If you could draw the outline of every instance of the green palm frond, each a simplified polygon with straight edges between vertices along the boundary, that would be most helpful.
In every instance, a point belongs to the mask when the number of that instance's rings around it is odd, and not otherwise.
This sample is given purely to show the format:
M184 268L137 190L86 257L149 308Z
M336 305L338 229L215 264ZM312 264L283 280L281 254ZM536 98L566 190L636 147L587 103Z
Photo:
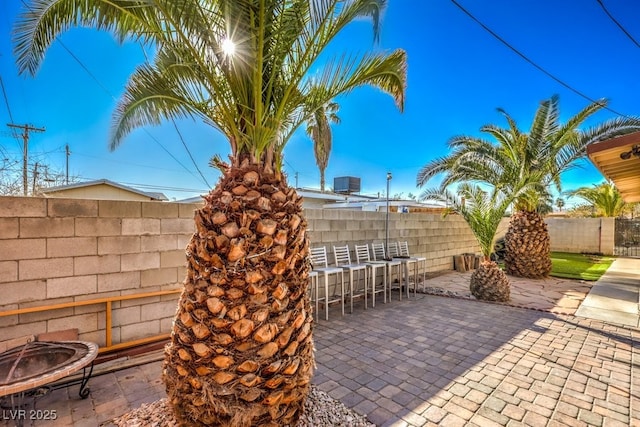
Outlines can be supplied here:
M601 184L590 187L582 187L567 193L571 197L579 197L588 202L598 211L599 215L607 217L617 217L623 213L626 205L619 192L613 184L606 182Z
M502 191L496 189L488 190L473 184L463 183L458 186L456 194L446 189L427 189L420 195L420 199L444 202L448 208L446 214L453 212L460 214L466 221L477 240L484 257L489 259L495 245L497 229L506 211L513 199Z
M366 18L372 21L374 40L378 38L385 0L204 0L32 0L18 21L14 33L15 50L20 71L34 74L42 63L45 51L59 34L75 26L87 26L111 32L119 40L138 40L154 47L158 53L152 62L138 67L127 85L127 91L118 105L113 122L111 145L114 149L135 127L158 123L168 118L198 116L224 133L229 140L235 162L242 157L263 163L267 169L278 169L282 163L282 150L293 134L319 108L338 96L365 85L376 87L392 96L401 111L404 107L406 84L406 53L402 51L338 57L320 63L319 58L338 33L356 19ZM222 48L228 38L235 44L235 53L230 55ZM309 78L312 67L317 78Z
M90 27L111 32L121 41L130 37L146 41L151 38L155 28L159 28L161 24L158 16L151 5L146 6L141 2L133 2L129 0L114 0L107 2L98 1L94 2L79 0L31 0L27 6L26 11L19 16L15 28L12 39L19 72L25 72L35 75L43 60L47 49L53 42L58 35L74 27Z
M450 154L433 160L418 171L417 186L422 186L437 175L444 175L441 186L445 187L456 183L469 182L483 183L513 194L520 193L519 198L515 202L516 209L535 211L546 203L549 186L554 186L561 192L561 177L564 172L578 165L577 161L585 156L586 145L640 130L640 119L632 117L616 118L583 130L579 128L587 119L607 105L607 100L600 100L590 104L565 122L560 124L559 98L554 96L542 102L536 111L528 134L519 130L514 119L502 109L498 109L508 123L508 128L491 125L482 126L481 131L492 138L487 140L475 137L457 136L449 141ZM526 187L527 191L521 192Z

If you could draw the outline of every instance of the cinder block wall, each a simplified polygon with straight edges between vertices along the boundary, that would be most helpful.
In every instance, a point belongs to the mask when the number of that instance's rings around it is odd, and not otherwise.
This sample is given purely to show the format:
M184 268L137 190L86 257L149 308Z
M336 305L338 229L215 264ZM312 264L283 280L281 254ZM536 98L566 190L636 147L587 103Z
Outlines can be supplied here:
M547 218L546 221L551 239L551 251L557 251L579 253L583 252L592 253L602 253L606 255L613 255L614 251L614 236L615 218Z
M389 242L408 241L410 255L423 256L427 258L427 271L433 271L453 269L453 256L466 252L479 253L479 248L473 235L464 220L459 215L451 215L444 218L439 214L427 214L415 213L409 214L389 213ZM332 250L334 245L338 246L348 244L352 249L354 244L366 244L385 241L385 232L386 212L367 212L344 210L313 209L305 212L308 223L310 246L326 246L330 264L333 260Z
M194 230L193 211L201 205L175 203L0 197L0 312L14 309L179 288L185 276L185 248ZM408 214L390 213L389 234L390 241L407 240L412 254L426 256L428 271L451 269L453 255L479 250L473 236L461 217L454 215L444 218L437 214ZM80 339L105 344L106 305L100 304L37 313L0 317L0 342L29 335L74 328L79 328ZM312 246L325 245L331 254L332 245L379 242L385 239L385 213L310 209L305 212ZM176 307L176 294L114 303L112 314L112 344L169 332Z
M185 247L193 231L193 212L197 205L153 202L136 202L8 197L0 197L0 311L99 298L179 288L185 274ZM106 318L105 303L0 318L0 342L22 336L78 327L80 339L96 342L104 347ZM114 343L151 336L169 331L172 318L176 308L176 295L113 303L112 318L112 338Z

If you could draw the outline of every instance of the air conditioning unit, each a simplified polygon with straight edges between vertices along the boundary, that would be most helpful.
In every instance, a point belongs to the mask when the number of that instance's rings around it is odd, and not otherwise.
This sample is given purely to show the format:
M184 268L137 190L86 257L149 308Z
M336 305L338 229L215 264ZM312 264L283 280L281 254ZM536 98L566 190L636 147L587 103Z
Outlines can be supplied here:
M345 177L334 177L334 192L344 194L359 193L361 188L361 179L358 177L343 176Z

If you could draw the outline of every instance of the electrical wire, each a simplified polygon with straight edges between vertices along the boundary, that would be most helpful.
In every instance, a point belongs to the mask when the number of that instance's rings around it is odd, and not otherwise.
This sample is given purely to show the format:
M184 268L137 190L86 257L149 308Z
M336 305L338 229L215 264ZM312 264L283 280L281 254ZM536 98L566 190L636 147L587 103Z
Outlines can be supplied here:
M9 102L8 98L3 81L2 76L0 76L0 84L5 102L11 123L14 123L14 121Z
M13 117L11 110L10 105L8 98L3 81L2 77L0 75L0 84L5 102L10 120L11 123L15 123ZM20 149L22 148L20 142L20 137L16 129L12 127L11 130L12 137L15 139Z
M164 186L152 184L117 181L121 184L141 188L162 190L180 192L200 193L201 194L206 193L210 190L202 189L192 189L188 188ZM22 172L22 168L18 161L11 164L5 164L0 167L0 171L5 171L15 173L17 174ZM79 175L75 178L81 179L75 184L80 184L84 182L98 181L105 178L84 177ZM33 163L29 163L27 169L33 170L37 162Z
M115 101L118 99L110 92L108 88L101 83L98 79L70 49L64 44L60 38L56 38L55 40L80 66L94 81L106 93ZM142 130L158 145L175 161L182 167L195 177L198 177L182 163L156 138L145 128ZM190 157L204 181L205 185L210 186L198 168L189 151L188 152ZM33 11L25 1L26 0L21 0L24 6L31 11Z
M128 165L156 170L173 172L182 173L186 172L183 170L179 170L167 168L162 168L160 167L141 164L119 160L116 160L98 156L90 155L82 152L74 151L74 154L78 156L96 159L103 161L115 163L123 165Z
M603 0L596 0L610 20L629 38L639 49L640 47L640 43L638 43L635 39L624 27L620 22L616 20L614 16L611 14L602 1Z
M211 187L204 175L198 166L179 129L175 121L175 119L171 118L171 121L180 139L192 162L194 166L202 178L205 184L209 187ZM149 58L144 47L142 43L140 43L140 47L146 62L149 63Z
M193 164L207 186L207 187L211 187L204 175L198 166L181 133L175 121L176 120L171 119L171 121L179 137L179 138L188 154Z
M592 103L598 103L600 102L590 97L557 77L539 65L525 55L492 30L461 5L455 0L451 0L452 3L490 34L531 65L561 85L576 94ZM633 119L632 117L618 112L607 106L604 106L604 109L621 117L629 119Z

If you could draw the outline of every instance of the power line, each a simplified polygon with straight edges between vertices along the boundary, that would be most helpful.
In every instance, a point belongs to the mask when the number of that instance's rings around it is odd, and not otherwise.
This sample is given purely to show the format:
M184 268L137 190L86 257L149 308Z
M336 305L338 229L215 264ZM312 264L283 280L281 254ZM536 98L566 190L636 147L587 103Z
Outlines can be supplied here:
M14 121L9 102L8 98L3 81L2 76L0 76L0 84L4 98L8 113L11 122L13 123Z
M28 160L28 145L30 132L45 132L45 128L37 128L28 124L23 125L19 125L12 123L6 125L13 129L23 129L22 139L23 137L23 192L25 197L28 192L27 172Z
M531 65L558 83L581 97L588 100L592 103L598 103L600 102L590 97L557 77L530 59L483 23L455 0L451 0L454 5L456 6L486 31ZM633 119L629 116L618 112L607 106L603 106L603 108L619 116L631 119Z
M76 151L73 153L78 156L97 159L103 161L116 163L122 165L129 165L133 166L146 168L161 171L167 171L172 172L185 173L185 170L179 170L167 168L162 168L155 166L153 166L137 163L111 159L104 157L96 156ZM186 171L190 174L192 174L191 171Z
M601 7L605 13L616 26L639 48L640 48L640 42L639 44L632 35L623 27L621 23L618 22L608 10L602 1L603 0L596 0L597 2Z
M101 83L98 79L70 49L64 44L60 38L56 38L55 41L59 43L60 45L98 85L106 93L115 101L118 99L110 92L108 88ZM194 173L190 170L181 162L158 140L145 128L142 130L157 144L175 161L181 166L195 177L197 178ZM204 180L202 175L188 149L187 151L196 168ZM23 5L28 9L33 12L33 11L26 2L22 0ZM208 187L209 185L205 178L205 183Z
M183 137L174 119L172 117L171 121L182 143L194 166L202 178L207 187L211 187L207 180L198 166L194 158ZM143 46L140 42L140 47L146 62L149 63L149 59Z
M0 78L0 84L5 102L10 120L11 123L14 123L14 121L9 102L8 98L3 81L1 75ZM19 136L17 132L13 127L11 130L12 131L12 135L19 147Z
M190 158L196 169L202 178L207 187L211 187L202 172L199 168L192 155L185 141L184 140L182 135L176 124L175 120L171 119L172 123L182 143Z

